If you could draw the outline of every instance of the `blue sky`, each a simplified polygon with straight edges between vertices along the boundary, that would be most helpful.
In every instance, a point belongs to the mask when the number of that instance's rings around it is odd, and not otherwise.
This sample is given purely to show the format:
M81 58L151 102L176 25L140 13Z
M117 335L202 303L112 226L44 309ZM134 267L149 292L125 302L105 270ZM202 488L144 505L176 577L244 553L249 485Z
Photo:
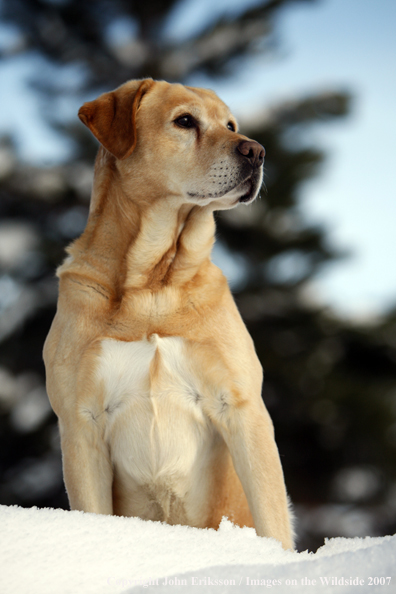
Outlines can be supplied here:
M329 163L323 175L304 189L303 205L308 218L327 221L331 228L331 237L334 242L353 251L354 257L342 264L338 263L318 284L323 298L347 313L360 315L380 310L396 301L396 268L393 262L395 254L396 198L395 170L396 150L396 72L395 68L396 48L396 3L391 0L372 1L362 0L328 0L316 8L296 10L284 15L284 34L290 49L290 57L276 68L266 70L271 81L267 88L269 94L282 93L281 80L287 81L288 90L299 94L314 88L340 87L349 89L355 97L352 116L334 126L324 126L316 135L320 145L329 150Z
M326 223L332 243L351 252L351 257L326 269L311 288L314 297L336 308L340 313L357 318L376 315L396 303L396 267L393 262L396 255L396 168L396 2L391 0L322 0L316 3L292 5L280 15L276 29L280 39L278 54L274 57L256 57L232 80L211 85L242 119L262 110L263 103L269 105L315 92L336 89L347 90L353 94L353 107L351 115L335 124L326 124L310 133L310 138L326 151L328 158L320 176L302 187L302 209L307 220ZM211 0L201 0L195 18L185 18L196 2L190 0L184 11L180 11L171 31L176 35L185 30L186 22L193 26L211 5ZM222 6L234 7L235 2L219 0L215 7L219 12ZM209 82L201 77L190 82L205 85Z
M377 314L396 302L396 267L393 262L395 254L396 200L395 165L396 149L396 2L392 0L320 0L315 3L290 5L279 17L276 28L280 41L278 53L273 58L256 56L231 80L214 83L196 76L190 83L213 87L240 118L244 119L262 111L263 106L324 90L341 89L350 91L354 95L352 115L335 124L326 124L310 132L309 139L326 151L328 158L320 176L303 187L301 197L302 210L307 220L324 223L329 231L330 239L336 246L350 250L353 255L347 260L333 265L319 277L311 288L314 296L346 315L356 317ZM0 132L9 131L14 133L23 157L40 163L65 156L68 148L42 123L38 106L25 84L30 71L41 63L36 55L28 59L16 58L0 66ZM169 36L176 37L184 35L188 26L195 27L209 14L225 10L232 11L242 2L234 0L187 0L174 15L168 30ZM80 73L64 71L66 76L79 77ZM0 28L0 36L6 32Z

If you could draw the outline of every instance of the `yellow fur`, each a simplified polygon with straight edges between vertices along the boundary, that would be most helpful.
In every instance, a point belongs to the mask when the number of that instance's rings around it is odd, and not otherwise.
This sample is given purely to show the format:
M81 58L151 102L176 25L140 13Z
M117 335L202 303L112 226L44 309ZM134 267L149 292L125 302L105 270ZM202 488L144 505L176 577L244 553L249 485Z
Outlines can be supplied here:
M59 269L59 307L44 348L48 393L60 425L65 481L72 510L133 516L201 527L218 527L224 514L239 525L255 526L258 535L278 538L287 549L293 546L286 492L272 424L261 397L262 371L251 339L241 319L222 272L209 260L215 233L213 210L236 207L243 196L252 202L261 185L263 148L236 132L236 122L226 106L210 91L146 80L132 81L86 105L80 111L80 117L102 143L95 165L95 177L89 218L85 232L68 249L68 257ZM186 114L195 125L184 126Z

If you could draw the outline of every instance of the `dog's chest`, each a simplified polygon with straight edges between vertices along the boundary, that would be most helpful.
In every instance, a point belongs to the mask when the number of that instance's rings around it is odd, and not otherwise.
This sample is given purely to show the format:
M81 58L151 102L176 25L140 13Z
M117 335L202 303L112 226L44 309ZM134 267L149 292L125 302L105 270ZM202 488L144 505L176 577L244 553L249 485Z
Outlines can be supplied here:
M103 341L97 376L103 391L103 409L107 416L105 433L110 449L112 461L118 473L131 479L135 485L153 485L174 483L183 490L188 488L197 460L202 461L209 454L213 431L200 406L201 398L182 338L174 337L161 338L154 333L148 341L124 342L108 339Z

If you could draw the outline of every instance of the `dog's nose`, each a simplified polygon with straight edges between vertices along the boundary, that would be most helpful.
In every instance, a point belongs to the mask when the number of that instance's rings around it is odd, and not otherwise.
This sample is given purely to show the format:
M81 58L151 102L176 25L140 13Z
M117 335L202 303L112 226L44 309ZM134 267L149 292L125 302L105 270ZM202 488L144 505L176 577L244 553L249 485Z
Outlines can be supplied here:
M264 147L255 141L242 141L237 145L237 149L241 154L247 158L254 167L259 167L263 164L265 155L265 151Z

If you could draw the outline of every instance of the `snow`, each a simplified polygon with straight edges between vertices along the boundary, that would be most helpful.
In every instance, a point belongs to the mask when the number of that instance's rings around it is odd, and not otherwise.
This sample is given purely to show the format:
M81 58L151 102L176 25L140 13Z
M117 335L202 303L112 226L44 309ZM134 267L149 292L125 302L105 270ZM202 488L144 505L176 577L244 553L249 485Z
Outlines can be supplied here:
M273 587L278 594L324 593L377 592L396 593L396 535L376 538L336 538L328 540L316 553L284 551L275 539L258 538L253 529L236 527L224 518L218 531L197 529L183 526L174 526L132 518L97 515L74 511L0 506L0 593L5 594L112 594L124 592L154 592L158 594L175 590L185 593L202 591L238 594L242 592L254 592Z

